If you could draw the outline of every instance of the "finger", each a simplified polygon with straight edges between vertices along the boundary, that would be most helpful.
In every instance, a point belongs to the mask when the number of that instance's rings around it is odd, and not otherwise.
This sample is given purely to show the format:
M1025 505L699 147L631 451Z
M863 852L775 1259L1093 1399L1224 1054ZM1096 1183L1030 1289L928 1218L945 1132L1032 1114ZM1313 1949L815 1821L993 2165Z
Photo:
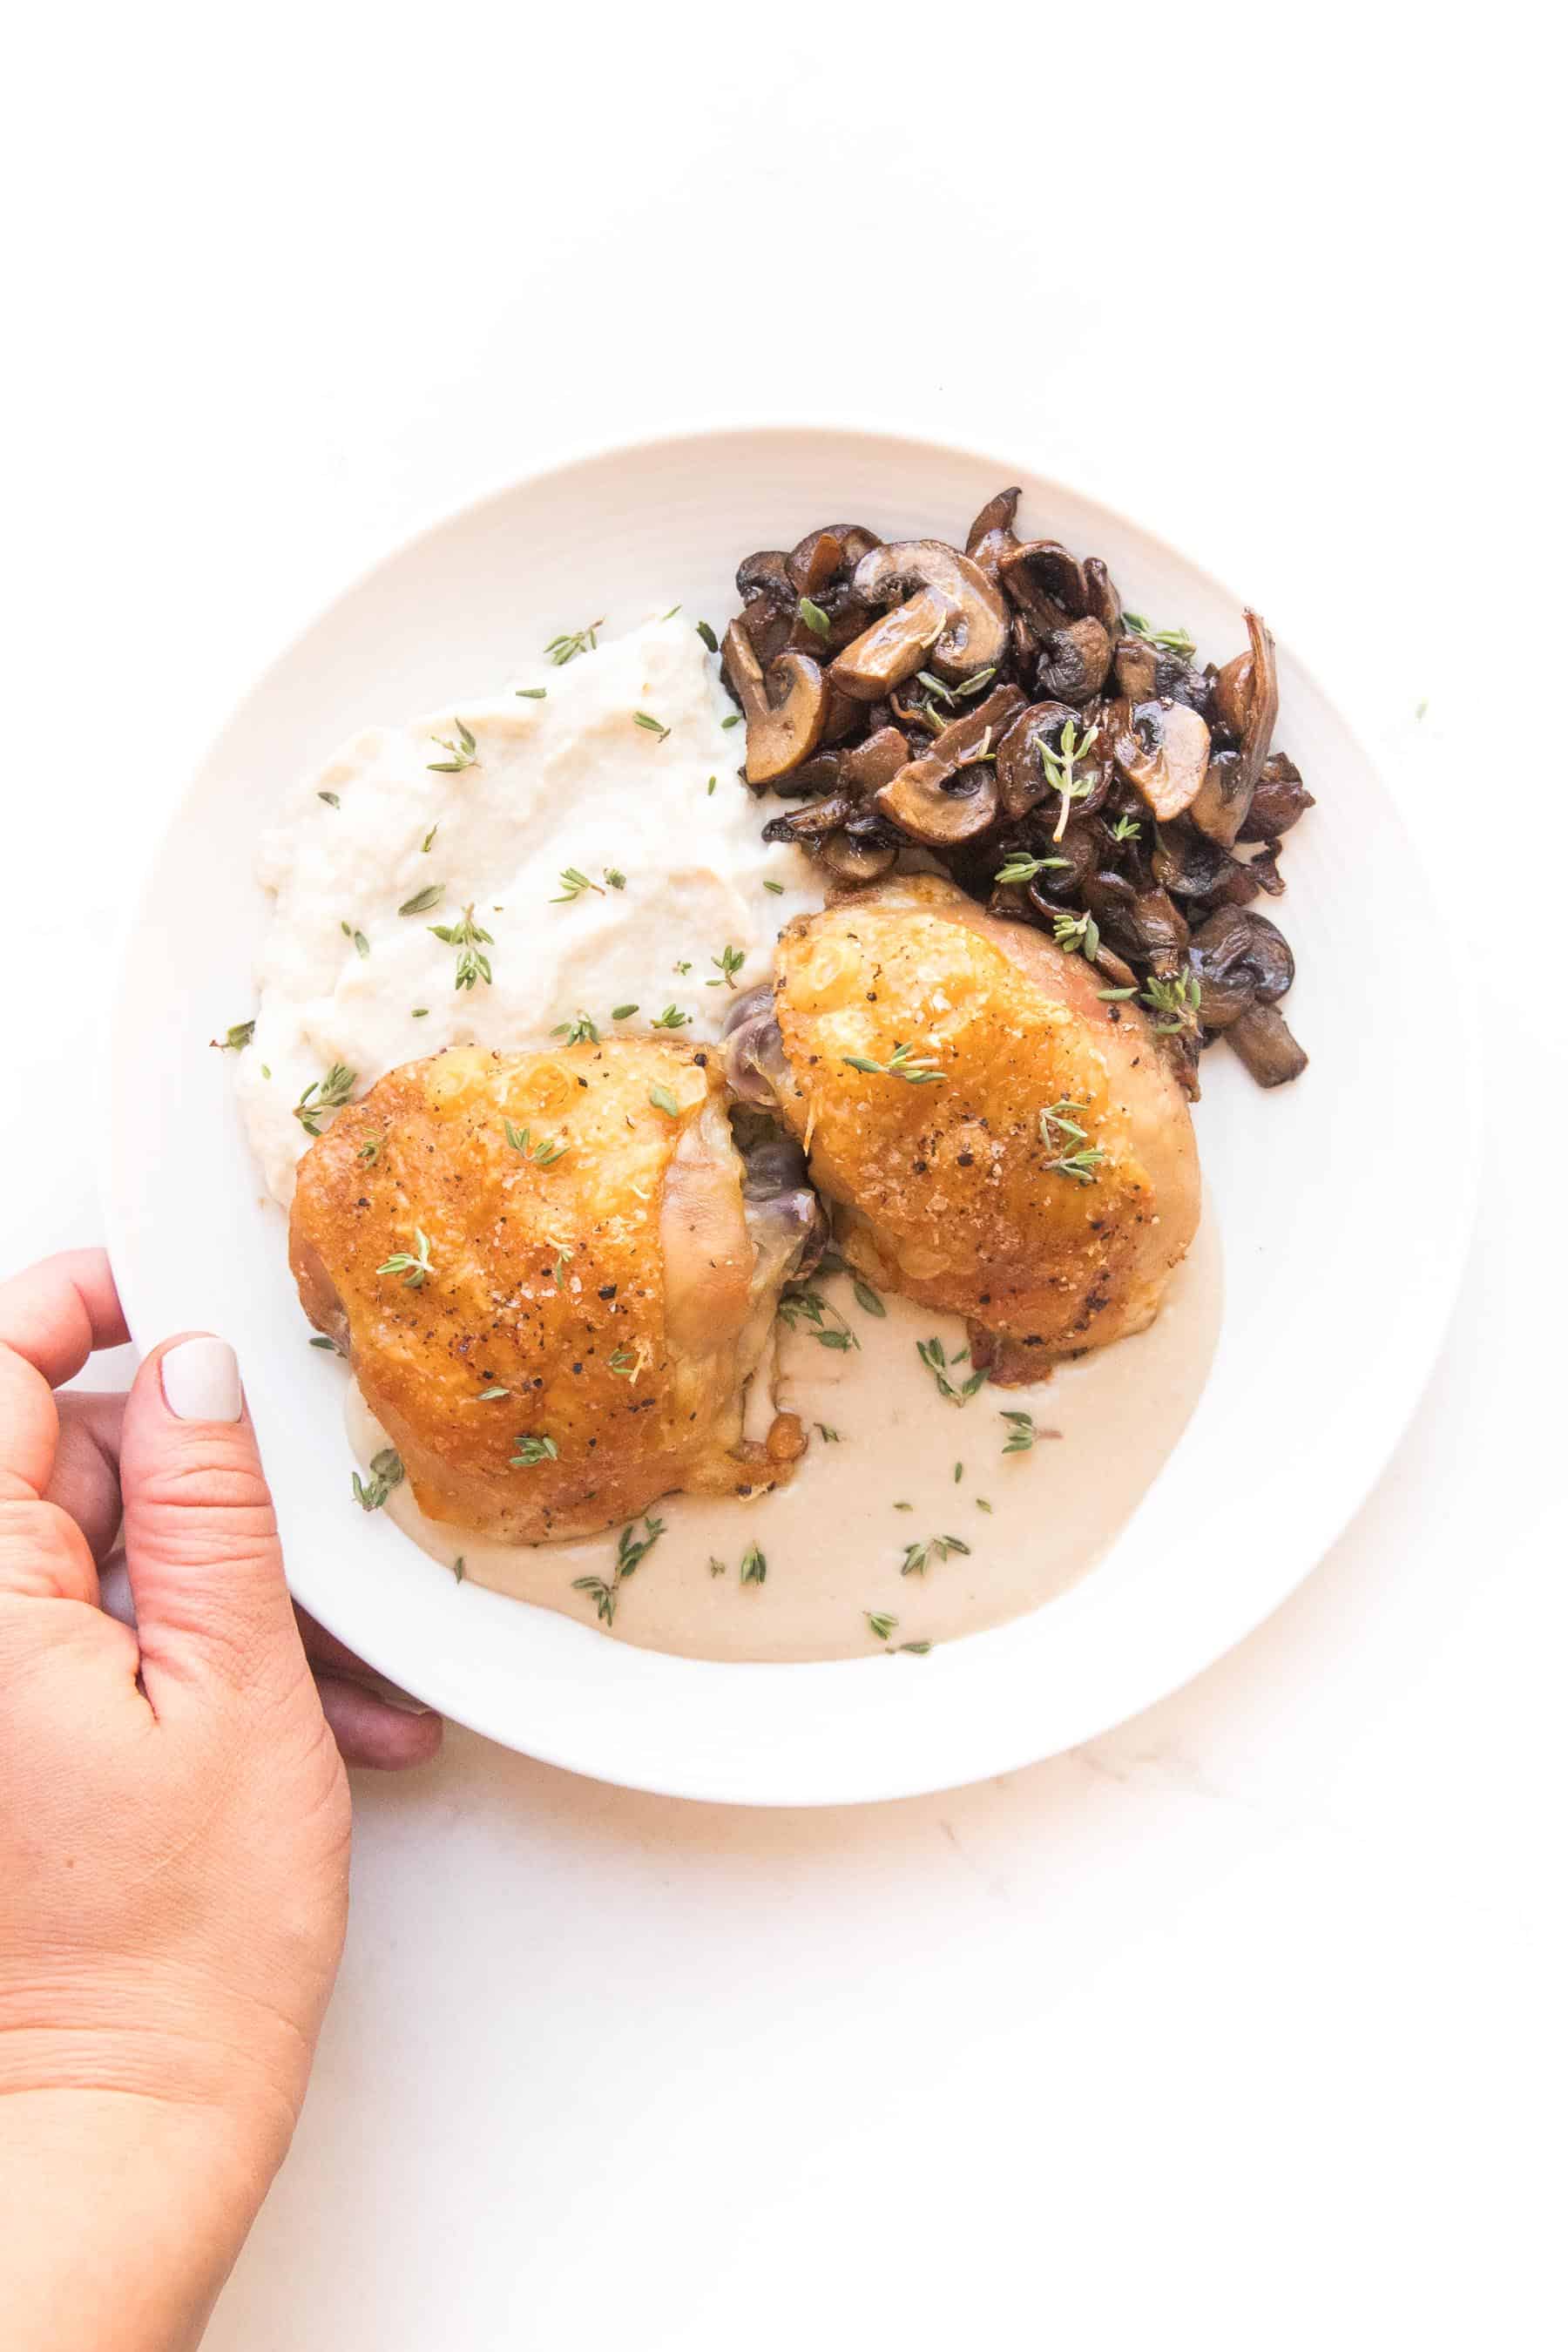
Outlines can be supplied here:
M94 1349L123 1344L128 1335L106 1256L99 1251L63 1252L0 1286L0 1495L41 1495L47 1486L53 1466L57 1423L51 1389L75 1376Z
M321 1706L346 1765L385 1770L399 1770L431 1760L439 1749L444 1727L439 1715L425 1708L416 1714L395 1706L358 1682L325 1673L316 1678Z
M81 1530L73 1518L50 1501L23 1497L0 1500L0 1596L76 1600L96 1605L100 1595L96 1562Z
M92 1554L100 1568L115 1542L121 1514L119 1471L120 1432L126 1401L123 1395L68 1391L57 1398L59 1424L54 1465L46 1496L80 1527Z
M330 1633L304 1610L297 1606L295 1612L306 1654L313 1667L342 1675L369 1685L381 1679L371 1667L344 1643Z
M237 1688L306 1671L287 1588L270 1495L244 1403L235 1354L226 1342L207 1336L189 1335L167 1343L142 1366L126 1404L121 1457L127 1566L142 1650L144 1685L156 1710L160 1683L202 1681L215 1675Z

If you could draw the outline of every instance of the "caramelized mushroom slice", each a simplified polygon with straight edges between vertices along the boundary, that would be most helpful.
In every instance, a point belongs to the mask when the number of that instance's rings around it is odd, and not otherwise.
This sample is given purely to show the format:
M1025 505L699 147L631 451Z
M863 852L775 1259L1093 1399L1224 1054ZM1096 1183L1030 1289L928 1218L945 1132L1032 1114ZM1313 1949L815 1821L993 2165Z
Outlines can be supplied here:
M877 809L908 836L931 845L942 846L965 842L986 831L995 820L1001 803L994 765L986 759L1000 735L1024 704L1018 688L1007 686L993 692L973 710L943 730L926 754L905 766L873 795ZM973 781L967 790L944 790L966 769Z
M1134 636L1126 636L1118 640L1113 650L1113 673L1117 692L1129 702L1139 702L1153 698L1156 693L1157 657L1153 646Z
M879 700L922 667L954 617L954 606L942 591L930 586L875 621L835 658L829 673L829 684L839 693L858 702Z
M1295 763L1284 753L1273 753L1265 761L1238 838L1244 841L1278 841L1314 803L1314 797L1305 787Z
M1082 564L1060 543L1050 540L1018 543L1005 556L1000 566L1002 584L1010 601L1028 618L1040 637L1085 614L1090 610L1090 593Z
M854 803L846 794L836 793L769 820L763 828L763 840L769 843L812 843L828 835L843 824L853 810Z
M1259 1003L1235 1022L1226 1033L1232 1046L1256 1082L1268 1088L1294 1080L1307 1068L1309 1058L1275 1007Z
M975 563L945 543L926 540L889 543L872 550L857 566L852 583L854 595L868 604L882 605L921 590L935 591L950 607L948 620L930 649L930 667L949 684L1000 666L1008 649L1010 620L1003 596Z
M731 622L723 639L723 668L742 707L746 720L746 782L756 790L797 768L815 751L823 732L828 695L820 667L807 655L785 651L764 672L746 631L739 622Z
M1110 725L1115 761L1129 782L1140 793L1157 819L1164 823L1188 811L1203 785L1209 761L1210 736L1205 721L1184 703L1152 700L1117 706Z
M1101 692L1110 666L1110 640L1100 621L1088 616L1048 633L1044 639L1036 678L1041 696L1080 706Z
M1212 751L1204 780L1188 811L1192 824L1221 849L1228 850L1235 843L1248 813L1253 794L1247 785L1242 754L1230 751Z
M908 738L897 728L888 724L879 729L842 757L842 773L847 785L858 796L868 796L890 781L910 760Z
M862 885L884 878L895 864L898 853L893 844L874 839L860 839L842 831L831 834L820 844L820 860L840 882L849 885Z
M1042 744L1055 755L1059 750L1063 729L1070 722L1079 741L1097 722L1095 714L1077 709L1067 702L1048 700L1029 706L1010 727L999 745L997 765L1003 809L1009 821L1017 822L1051 795L1053 789L1039 751ZM1103 727L1088 753L1075 752L1075 774L1080 782L1092 776L1089 792L1074 795L1074 814L1088 814L1100 807L1110 789L1110 766Z
M791 583L797 593L814 596L837 572L851 572L864 556L880 543L877 535L860 525L835 523L805 534L784 560Z
M1249 652L1236 657L1217 673L1214 691L1219 718L1227 730L1237 737L1241 759L1240 777L1248 803L1262 772L1279 707L1274 640L1259 615L1248 608L1244 614L1250 643Z
M970 528L964 552L994 585L999 585L999 567L1004 557L1018 545L1012 528L1022 490L1015 486L997 494L984 506Z
M1122 606L1119 593L1103 561L1098 558L1086 559L1083 569L1088 599L1088 614L1098 620L1110 639L1115 639L1122 627Z

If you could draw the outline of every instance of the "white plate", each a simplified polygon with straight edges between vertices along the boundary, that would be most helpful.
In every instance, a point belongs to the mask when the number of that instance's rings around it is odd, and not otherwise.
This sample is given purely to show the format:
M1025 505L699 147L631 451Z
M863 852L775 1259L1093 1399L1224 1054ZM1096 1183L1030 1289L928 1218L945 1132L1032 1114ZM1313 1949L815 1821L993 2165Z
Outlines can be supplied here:
M349 1506L336 1366L306 1348L278 1210L264 1202L231 1100L229 1065L206 1042L248 1012L265 901L251 878L255 838L281 787L366 721L401 717L498 678L582 613L605 613L612 632L668 600L722 625L739 556L846 515L890 536L955 535L1002 483L1022 480L1026 528L1105 558L1132 608L1186 625L1221 659L1245 642L1237 598L1135 525L1003 459L863 434L784 429L728 433L616 450L518 485L458 515L392 556L318 619L263 678L211 750L165 837L131 928L117 992L111 1048L106 1212L115 1267L137 1342L201 1325L235 1340L276 1495L295 1594L320 1620L383 1671L456 1719L542 1759L616 1782L695 1798L794 1805L900 1797L1016 1768L1097 1734L1191 1677L1257 1624L1307 1572L1358 1507L1415 1404L1441 1338L1470 1232L1474 1169L1462 1121L1443 1115L1456 1041L1431 1015L1429 975L1449 953L1386 792L1322 689L1282 649L1279 742L1294 755L1320 803L1289 839L1281 919L1300 962L1289 1014L1313 1063L1295 1087L1261 1094L1221 1048L1205 1057L1199 1144L1227 1266L1225 1326L1205 1393L1173 1455L1108 1557L1079 1586L1024 1621L940 1648L908 1672L880 1659L810 1665L716 1665L648 1653L449 1578L386 1524Z

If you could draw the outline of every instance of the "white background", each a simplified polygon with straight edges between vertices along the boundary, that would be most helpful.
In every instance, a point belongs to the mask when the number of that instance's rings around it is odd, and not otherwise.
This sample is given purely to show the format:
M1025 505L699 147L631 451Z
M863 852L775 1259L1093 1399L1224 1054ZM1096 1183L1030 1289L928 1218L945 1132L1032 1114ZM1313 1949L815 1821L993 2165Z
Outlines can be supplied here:
M1486 1137L1487 1193L1461 1308L1419 1418L1363 1515L1291 1605L1190 1690L1075 1755L954 1796L842 1814L760 1816L626 1796L453 1737L439 1768L401 1786L362 1785L351 1947L301 2137L209 2335L216 2352L566 2352L966 2347L1545 2346L1561 2330L1562 2099L1562 623L1557 74L1520 13L1377 7L898 11L378 8L52 8L11 43L1 171L10 258L0 986L10 1146L0 1171L7 1260L95 1237L93 1061L126 882L205 738L263 662L322 599L416 523L478 489L596 442L725 419L822 417L951 435L1109 494L1247 591L1358 719L1436 863L1453 931L1429 1003L1481 1002L1489 1067L1455 1066L1407 1181L1468 1122ZM1353 856L1354 814L1315 775L1321 810ZM1345 1215L1398 1223L1398 1199L1346 1198ZM1345 1347L1378 1301L1345 1299Z

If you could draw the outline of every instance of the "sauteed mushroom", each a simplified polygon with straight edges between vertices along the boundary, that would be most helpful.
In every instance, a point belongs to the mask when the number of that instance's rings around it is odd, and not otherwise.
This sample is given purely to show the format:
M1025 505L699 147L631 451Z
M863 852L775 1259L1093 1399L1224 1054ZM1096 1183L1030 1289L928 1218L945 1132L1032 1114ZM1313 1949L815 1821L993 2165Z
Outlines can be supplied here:
M854 573L854 593L864 604L884 605L896 596L933 590L945 600L951 613L931 647L931 667L949 684L1000 666L1007 651L1009 622L1003 596L975 562L941 541L926 540L895 542L872 549L858 563Z
M764 672L747 632L738 621L731 623L723 641L723 667L746 718L746 781L755 789L772 782L801 764L820 740L826 710L826 690L819 666L806 655L785 651Z
M1208 765L1211 736L1203 719L1185 704L1153 701L1119 706L1110 729L1117 765L1162 823L1180 815L1192 806L1202 786Z
M1084 704L1099 694L1104 685L1110 664L1110 639L1100 621L1087 616L1047 633L1044 639L1036 679L1041 696L1077 705Z
M1237 835L1243 841L1264 840L1278 841L1314 803L1313 795L1306 790L1295 763L1284 753L1275 753L1265 761L1246 818Z
M944 730L926 754L903 767L874 794L876 807L899 829L922 844L946 845L968 840L991 828L1001 804L994 761L989 758L998 734L1023 706L1019 689L1009 686L993 692L973 710Z
M877 619L837 655L829 672L830 683L838 692L857 701L871 701L889 693L922 667L954 618L954 607L945 593L930 586Z

